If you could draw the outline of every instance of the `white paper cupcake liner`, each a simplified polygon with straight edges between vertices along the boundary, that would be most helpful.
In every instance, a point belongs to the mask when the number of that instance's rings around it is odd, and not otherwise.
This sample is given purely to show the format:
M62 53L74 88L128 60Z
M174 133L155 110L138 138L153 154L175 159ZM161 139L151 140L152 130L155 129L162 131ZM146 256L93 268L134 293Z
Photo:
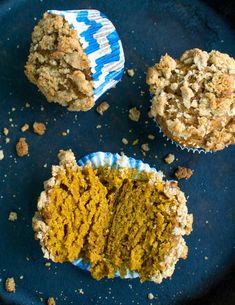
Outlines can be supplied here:
M97 10L48 10L48 13L63 16L73 29L74 28L77 32L79 41L80 41L84 50L87 55L90 62L94 92L94 99L95 101L104 93L109 89L113 87L121 80L124 70L125 59L122 44L118 34L113 24L105 15Z
M138 169L139 172L146 171L144 172L153 173L157 173L156 169L155 168L151 168L148 164L144 163L140 160L137 160L133 158L130 158L124 155L122 156L118 154L114 154L109 152L95 152L97 153L92 153L78 160L77 164L82 167L88 164L90 164L93 168L97 168L101 166L109 166L112 168L117 168L121 167L128 168L133 168ZM90 266L89 263L84 263L81 258L73 262L74 265L84 270L89 270ZM136 272L130 272L129 270L125 270L127 271L125 278L135 278L139 277L138 273ZM120 277L120 276L119 272L116 272L115 277ZM162 173L158 171L159 174L163 176L163 174Z

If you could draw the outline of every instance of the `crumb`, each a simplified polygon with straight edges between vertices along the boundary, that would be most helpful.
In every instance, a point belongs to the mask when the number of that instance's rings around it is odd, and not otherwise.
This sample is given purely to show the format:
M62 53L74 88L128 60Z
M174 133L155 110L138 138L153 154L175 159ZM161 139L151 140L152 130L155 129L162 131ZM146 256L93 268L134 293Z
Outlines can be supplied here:
M56 305L56 303L53 297L49 297L47 301L47 304L50 305Z
M122 142L125 146L126 145L128 144L128 140L126 138L122 138Z
M150 300L154 299L154 295L152 293L148 293L147 298L148 296L149 301Z
M28 130L29 129L29 125L26 123L21 127L21 131L24 132Z
M140 112L136 107L132 107L134 108L129 109L129 118L133 121L138 122L140 118Z
M3 133L6 137L8 135L9 131L7 128L3 128Z
M148 143L145 143L141 145L141 149L145 152L148 152L150 150L149 145Z
M50 262L46 262L45 265L46 267L50 267L51 265L51 263Z
M61 134L63 135L61 136L67 136L67 132L65 131L64 130Z
M84 293L83 289L78 289L79 293L79 294L84 295Z
M15 212L10 212L9 215L8 220L11 221L16 221L17 219L17 213Z
M20 138L16 145L16 151L18 156L21 157L22 157L28 154L28 145L25 138Z
M134 70L135 69L127 69L127 74L129 77L133 77L135 73Z
M182 167L179 166L176 170L175 172L175 176L179 179L188 179L192 176L193 172L190 168Z
M139 139L135 139L132 143L132 145L137 145L139 143Z
M96 128L98 129L102 127L102 125L97 125Z
M175 158L176 157L172 154L168 154L165 158L166 159L164 159L167 164L170 164L174 162Z
M207 260L208 260L208 256L205 256L204 259Z
M21 281L24 277L22 274L20 277Z
M44 107L42 105L40 108L41 111L44 111Z
M8 137L5 138L5 142L7 145L10 141L10 138Z
M44 123L36 122L34 122L33 127L34 134L35 133L39 135L43 135L45 133L46 129L46 127Z
M149 134L148 137L148 139L153 140L155 139L155 136L151 134Z
M4 158L4 154L3 150L0 150L0 160L3 160Z
M26 108L29 108L30 106L31 105L27 102L25 105Z
M16 291L14 278L13 277L11 278L7 278L5 284L5 288L7 292L11 293L15 293L15 291Z
M98 114L99 113L101 115L103 115L104 112L107 111L110 106L108 102L105 101L103 102L97 106L96 110Z

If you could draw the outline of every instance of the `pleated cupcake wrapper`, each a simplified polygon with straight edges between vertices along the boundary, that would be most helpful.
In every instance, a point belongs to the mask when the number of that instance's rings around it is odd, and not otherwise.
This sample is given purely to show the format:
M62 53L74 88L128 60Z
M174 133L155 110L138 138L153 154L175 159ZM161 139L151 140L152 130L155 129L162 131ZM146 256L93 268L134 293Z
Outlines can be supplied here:
M159 131L166 140L171 142L173 144L180 148L182 150L187 150L188 152L199 153L199 154L203 153L207 154L205 153L212 153L212 151L205 151L204 149L185 147L179 144L173 140L167 137L156 120L154 118L154 121L156 125L159 130Z
M125 59L121 41L115 28L111 21L102 13L97 10L48 10L48 13L63 16L70 25L70 27L76 30L80 41L84 50L87 55L90 62L94 92L94 100L96 100L109 89L113 87L121 80L124 70Z
M109 166L112 168L132 168L136 169L140 172L144 171L150 173L155 173L157 172L155 168L151 168L148 164L144 163L140 160L137 160L133 158L130 158L126 156L122 156L118 154L114 154L109 152L95 152L97 153L92 153L80 159L77 163L79 166L83 167L86 165L90 164L93 168L97 168L101 166L103 167L105 166ZM89 270L90 266L90 264L88 263L84 263L81 258L73 262L74 265L84 270ZM136 272L132 272L128 270L126 270L127 272L125 278L135 278L139 277L138 273ZM116 272L115 274L116 278L120 276L119 272Z

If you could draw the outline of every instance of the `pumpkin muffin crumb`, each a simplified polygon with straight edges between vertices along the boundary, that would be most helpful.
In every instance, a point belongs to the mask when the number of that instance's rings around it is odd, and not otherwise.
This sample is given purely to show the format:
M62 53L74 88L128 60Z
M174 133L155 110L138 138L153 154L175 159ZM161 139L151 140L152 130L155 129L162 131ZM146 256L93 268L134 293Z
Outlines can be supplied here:
M47 305L56 305L55 299L53 297L49 297L47 301Z
M122 138L122 142L125 146L126 145L128 144L128 140L126 138Z
M21 128L21 131L24 132L28 130L29 128L29 124L25 123Z
M16 152L19 157L22 157L28 154L28 145L25 138L20 138L16 145Z
M164 159L167 164L172 164L174 162L175 158L176 157L172 154L168 154Z
M153 300L154 299L154 295L152 293L148 293L147 297L148 297L149 300Z
M17 213L15 212L10 212L9 215L8 220L11 221L16 221L17 219Z
M179 166L176 170L175 173L174 173L178 180L179 179L188 179L193 175L193 171L190 168L182 167Z
M147 143L145 143L141 145L141 149L145 152L146 152L150 151L149 144Z
M134 69L127 69L127 74L129 77L133 77L135 74Z
M5 142L7 145L10 141L10 138L8 137L5 138Z
M7 136L9 132L8 128L4 127L6 128L3 128L3 133L6 137Z
M139 121L140 117L140 112L136 107L132 107L134 108L129 109L129 116L130 120L137 122Z
M177 182L166 182L162 180L162 172L140 172L136 169L122 167L122 157L120 161L120 167L115 168L106 166L95 169L89 164L83 167L79 167L71 150L59 152L60 165L52 168L52 177L45 184L45 190L41 194L38 201L38 209L33 218L33 228L35 232L35 238L39 239L45 258L49 258L56 262L74 261L76 259L81 258L90 264L90 271L93 277L98 280L105 277L113 278L118 270L121 277L125 277L128 268L132 272L138 272L141 282L149 280L159 283L165 278L170 277L173 273L178 259L187 257L187 247L183 235L191 233L193 220L192 215L188 214L185 195L179 189Z
M99 105L98 105L96 109L97 113L100 113L98 114L103 115L104 112L107 111L110 106L108 102L105 101L103 102Z
M0 150L0 160L3 160L4 158L4 154L3 150Z
M16 290L14 278L12 276L11 278L7 278L5 284L5 288L7 292L11 293L15 293Z
M45 133L46 129L46 127L44 123L38 122L34 122L33 127L34 134L35 133L39 135L43 135Z

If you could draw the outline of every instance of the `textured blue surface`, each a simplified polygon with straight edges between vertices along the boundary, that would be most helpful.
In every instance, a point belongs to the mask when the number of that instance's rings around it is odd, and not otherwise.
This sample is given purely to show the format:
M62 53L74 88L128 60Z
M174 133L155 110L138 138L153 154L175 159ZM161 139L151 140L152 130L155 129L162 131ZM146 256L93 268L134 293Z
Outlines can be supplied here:
M66 304L85 305L138 304L142 305L150 303L160 305L181 304L208 304L231 305L235 304L235 287L234 274L226 275L235 270L235 201L234 197L235 181L235 146L214 154L195 154L181 150L164 139L158 132L154 123L148 119L149 96L145 82L145 74L147 67L157 60L166 52L175 57L180 55L187 48L198 47L208 50L217 49L235 56L235 43L234 32L225 19L204 4L196 1L172 1L138 0L132 1L80 0L44 0L6 1L0 1L0 106L0 129L7 126L10 131L9 136L11 140L9 144L5 144L1 134L0 143L5 153L5 159L0 162L0 262L0 304L42 304L39 298L56 297L57 305ZM189 250L188 260L179 262L172 280L166 280L160 285L149 283L140 284L138 280L123 280L119 279L96 281L91 278L88 272L82 271L70 264L53 264L46 268L38 242L34 240L31 225L31 219L36 207L36 200L42 188L43 181L50 177L50 165L57 163L56 155L59 149L72 148L78 158L95 151L105 151L118 152L122 149L127 155L142 159L140 145L147 142L150 144L150 152L143 160L149 164L163 170L168 178L172 178L173 169L179 165L191 167L195 172L190 180L180 182L181 187L189 197L188 203L189 209L194 215L194 231L187 239ZM23 68L28 52L32 28L37 22L44 11L51 8L64 9L94 8L103 12L114 22L123 43L127 65L136 69L134 78L124 77L122 81L104 97L110 104L110 108L101 118L94 109L86 113L70 113L58 105L47 103L42 95L25 78ZM30 124L36 121L48 122L46 135L40 137L29 131L23 134L18 129L26 122ZM22 159L17 158L14 149L16 142L20 136L25 136L30 146L30 156ZM7 294L4 290L4 280L10 276L14 276L18 288L15 294ZM128 109L134 106L141 107L142 116L138 123L128 120ZM174 153L177 160L172 166L166 165L162 159L169 153ZM134 139L140 139L139 146L123 145L121 140L124 136L131 144ZM7 220L10 211L18 211L18 220L13 223ZM156 297L152 302L146 297L150 291ZM66 138L60 134L68 129L71 131ZM153 142L147 136L156 133L156 138ZM25 108L26 101L31 104L31 108ZM205 300L199 296L209 293ZM83 289L84 294L79 294L78 289ZM102 128L95 128L100 123ZM18 127L11 127L12 123Z

